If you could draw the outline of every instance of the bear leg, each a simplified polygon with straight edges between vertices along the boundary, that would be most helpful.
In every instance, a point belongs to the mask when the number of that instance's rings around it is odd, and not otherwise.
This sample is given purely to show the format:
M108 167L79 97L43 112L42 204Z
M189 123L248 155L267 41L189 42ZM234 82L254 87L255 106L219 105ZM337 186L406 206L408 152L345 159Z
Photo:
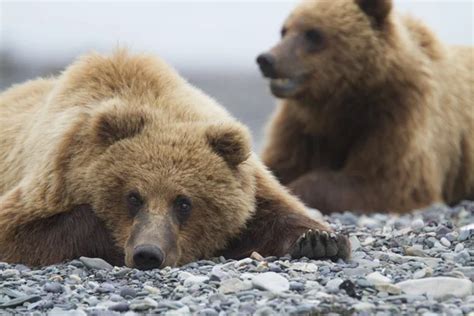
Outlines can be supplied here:
M350 245L346 236L333 233L325 223L311 218L302 203L291 195L265 170L257 175L257 208L255 213L239 236L230 241L228 247L219 254L229 258L241 258L249 256L254 250L264 256L283 256L289 253L293 258L307 257L311 259L347 259L350 255Z

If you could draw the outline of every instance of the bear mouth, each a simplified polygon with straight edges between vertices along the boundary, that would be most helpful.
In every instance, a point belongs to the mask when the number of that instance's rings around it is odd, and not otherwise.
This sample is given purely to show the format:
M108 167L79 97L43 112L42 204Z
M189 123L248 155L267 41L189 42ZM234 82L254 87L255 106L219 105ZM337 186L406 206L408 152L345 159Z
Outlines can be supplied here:
M293 97L300 93L304 90L307 77L306 75L302 75L298 76L285 78L276 78L270 80L270 88L273 94L277 97L282 98L286 98Z

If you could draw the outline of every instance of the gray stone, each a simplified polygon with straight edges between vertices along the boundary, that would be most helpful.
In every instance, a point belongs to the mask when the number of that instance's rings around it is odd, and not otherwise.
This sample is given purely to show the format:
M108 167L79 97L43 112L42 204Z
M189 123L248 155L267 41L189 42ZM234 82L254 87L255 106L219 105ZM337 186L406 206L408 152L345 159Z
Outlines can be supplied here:
M315 273L318 271L318 267L316 264L312 263L300 262L296 262L295 264L294 262L290 268L290 269L298 271L311 273Z
M135 289L129 287L125 287L120 290L120 296L127 299L131 298L135 298L137 295L137 293Z
M330 293L334 293L339 292L339 287L340 285L344 280L340 278L334 278L336 279L332 279L327 282L325 287L328 292Z
M144 311L152 308L156 308L158 305L158 304L154 299L147 297L146 297L142 299L137 299L131 302L130 305L130 309L134 310L135 311Z
M80 257L79 259L84 265L90 269L96 269L101 270L99 269L108 270L112 270L113 268L114 267L107 262L100 258L94 258L84 257Z
M289 290L289 283L287 279L280 275L274 272L266 272L257 275L252 278L252 283L255 288L267 291L278 294Z
M198 285L200 285L209 281L209 277L203 276L194 276L194 275L184 280L184 281L183 285L186 287L190 287Z
M244 282L237 278L229 278L231 279L226 279L220 282L219 292L223 294L235 293L238 292L252 288L252 284L249 282Z
M126 302L119 302L119 303L109 306L108 309L112 311L121 312L125 312L129 310L130 308L129 304Z
M63 290L63 288L61 284L54 282L50 282L52 283L46 283L43 288L46 292L57 293L61 293Z
M427 278L415 280L408 280L395 284L400 287L403 292L410 295L421 295L426 294L431 296L436 299L440 299L452 296L459 297L461 298L472 294L472 283L470 280L447 277L430 277L432 278Z

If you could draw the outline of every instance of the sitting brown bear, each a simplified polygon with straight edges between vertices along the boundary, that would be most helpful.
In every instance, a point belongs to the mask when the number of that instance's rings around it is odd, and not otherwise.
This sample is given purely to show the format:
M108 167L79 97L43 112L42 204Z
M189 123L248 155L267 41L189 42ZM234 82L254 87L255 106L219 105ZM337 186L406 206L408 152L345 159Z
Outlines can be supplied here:
M450 47L439 42L426 26L410 17L400 16L393 12L391 0L349 0L327 1L305 1L291 13L282 29L282 39L274 48L258 57L257 61L264 75L271 79L271 90L275 96L283 99L271 122L267 144L263 151L262 160L275 173L278 178L309 205L326 212L354 209L364 211L395 211L404 212L436 202L454 203L461 200L474 198L474 53L472 48Z
M37 80L13 87L0 95L0 236L0 260L31 265L46 265L81 256L101 257L117 265L124 264L143 269L184 264L193 260L219 255L235 258L246 256L255 250L265 256L290 254L295 257L326 258L347 258L350 252L347 238L333 233L325 223L311 219L302 203L283 188L252 153L249 132L213 100L188 84L172 69L160 60L146 56L131 56L122 50L111 57L96 55L86 56L70 67L58 78Z

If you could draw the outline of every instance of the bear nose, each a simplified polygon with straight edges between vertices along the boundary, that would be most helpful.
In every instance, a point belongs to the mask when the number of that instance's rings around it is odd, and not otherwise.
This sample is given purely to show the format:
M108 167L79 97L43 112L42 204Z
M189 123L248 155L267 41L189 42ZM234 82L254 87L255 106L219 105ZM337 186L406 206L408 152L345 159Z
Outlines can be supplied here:
M134 248L133 259L135 267L142 270L147 270L156 268L160 267L164 260L164 255L160 248L156 246L148 244L143 245L139 245Z
M261 71L265 77L274 78L276 77L275 64L275 59L273 55L269 53L262 53L264 54L260 54L257 58L256 61L259 66Z

